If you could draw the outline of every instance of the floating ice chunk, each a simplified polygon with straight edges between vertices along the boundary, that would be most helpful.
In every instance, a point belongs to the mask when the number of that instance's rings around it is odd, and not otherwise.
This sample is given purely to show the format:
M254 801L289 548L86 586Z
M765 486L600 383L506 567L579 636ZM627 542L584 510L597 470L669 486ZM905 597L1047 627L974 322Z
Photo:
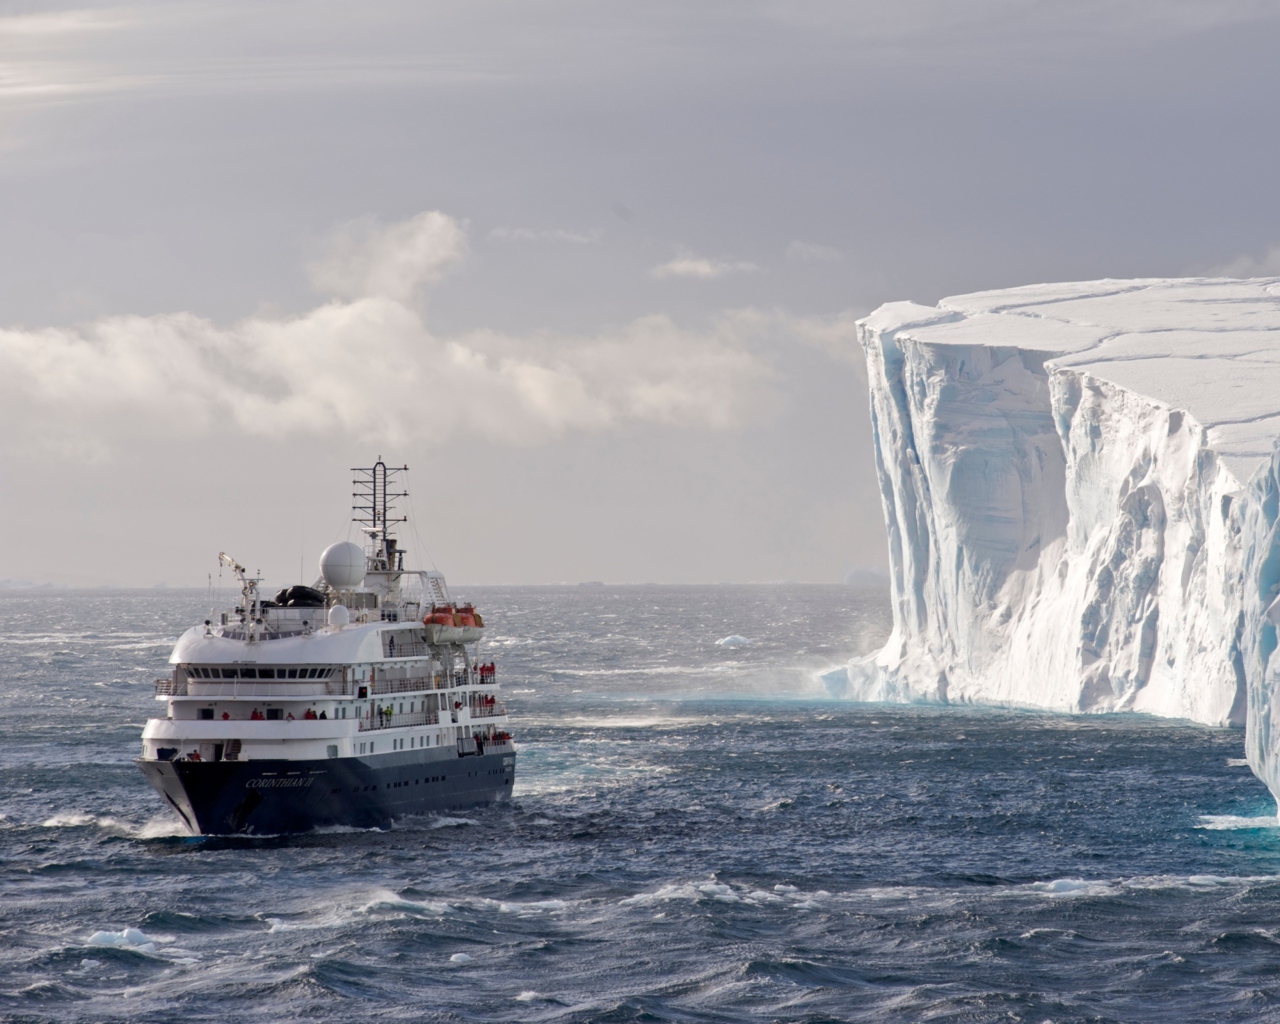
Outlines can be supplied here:
M1112 895L1116 890L1114 884L1104 881L1065 878L1042 882L1033 883L1028 887L1033 891L1052 897L1083 897Z
M734 634L718 640L715 643L720 646L729 647L733 647L749 645L754 641L740 635Z
M140 929L129 927L119 932L97 931L90 936L88 942L89 946L99 946L131 949L142 953L153 954L156 950L156 941L144 934Z

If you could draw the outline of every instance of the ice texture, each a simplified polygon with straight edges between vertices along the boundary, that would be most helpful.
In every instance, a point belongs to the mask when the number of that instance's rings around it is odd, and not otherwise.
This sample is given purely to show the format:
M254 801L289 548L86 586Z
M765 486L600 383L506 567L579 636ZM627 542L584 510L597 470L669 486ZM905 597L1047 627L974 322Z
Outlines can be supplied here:
M933 308L902 301L882 306L858 325L867 364L875 456L889 539L894 630L883 650L825 678L835 693L861 700L972 702L1084 712L1143 712L1217 725L1245 725L1248 764L1280 796L1280 662L1275 625L1264 614L1280 590L1280 461L1280 280L1154 279L1040 285L947 298Z

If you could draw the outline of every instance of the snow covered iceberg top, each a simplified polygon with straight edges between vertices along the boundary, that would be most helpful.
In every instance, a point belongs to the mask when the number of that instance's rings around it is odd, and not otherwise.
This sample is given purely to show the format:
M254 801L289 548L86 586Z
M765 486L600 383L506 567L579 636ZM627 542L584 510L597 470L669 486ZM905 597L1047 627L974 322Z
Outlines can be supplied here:
M899 336L927 345L1004 346L1043 354L1050 366L1075 369L1189 413L1207 429L1208 444L1242 484L1270 459L1274 442L1280 435L1280 278L1250 280L1202 279L1109 280L1028 286L945 298L934 308L907 302L887 303L861 322L870 335Z

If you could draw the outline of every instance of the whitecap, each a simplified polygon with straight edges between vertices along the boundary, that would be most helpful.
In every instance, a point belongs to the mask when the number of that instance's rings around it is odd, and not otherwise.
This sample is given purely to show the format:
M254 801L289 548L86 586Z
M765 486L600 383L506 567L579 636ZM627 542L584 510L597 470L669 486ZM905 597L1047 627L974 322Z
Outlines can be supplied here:
M1232 815L1202 815L1196 828L1210 830L1264 829L1280 827L1280 818L1276 815L1267 815L1255 817L1251 817Z
M740 635L734 634L715 641L718 646L731 647L750 645L753 641Z
M463 953L455 953L450 958L450 962L454 963L463 964L472 962L474 958L467 954Z
M434 829L475 824L473 820L462 818L454 818L441 816L432 819L428 827Z
M86 825L97 824L98 820L96 816L82 812L69 812L52 816L41 823L41 827L52 828L81 827Z
M517 1001L527 1002L542 999L541 994L533 990L525 990L514 997Z
M794 805L794 801L790 798L782 798L765 805L758 809L761 811L772 811L789 809Z
M451 912L452 908L449 903L440 903L423 901L419 902L388 895L386 897L374 900L360 908L360 913L365 914L384 912L401 912L413 915L442 916Z
M1111 895L1118 891L1112 882L1101 880L1090 880L1074 878L1064 878L1049 881L1032 883L1028 888L1033 891L1055 898L1064 897L1091 897Z
M1248 767L1248 762L1247 758L1226 758L1226 765L1229 767Z

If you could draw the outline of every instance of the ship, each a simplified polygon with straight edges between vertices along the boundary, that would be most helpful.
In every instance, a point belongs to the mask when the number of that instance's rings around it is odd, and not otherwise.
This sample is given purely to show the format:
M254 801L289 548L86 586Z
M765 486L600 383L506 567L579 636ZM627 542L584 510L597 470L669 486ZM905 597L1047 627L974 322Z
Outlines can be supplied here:
M218 558L239 581L240 603L188 629L178 640L169 659L172 674L156 681L155 694L165 713L146 722L137 767L193 835L281 835L328 827L383 828L404 817L455 812L510 801L515 775L516 751L499 691L496 664L481 660L484 618L473 606L452 600L443 573L405 568L406 553L392 529L408 519L395 513L406 466L389 468L380 457L373 467L354 469L352 521L364 534L364 544L340 541L324 549L314 584L288 586L266 600L262 580L224 552Z

